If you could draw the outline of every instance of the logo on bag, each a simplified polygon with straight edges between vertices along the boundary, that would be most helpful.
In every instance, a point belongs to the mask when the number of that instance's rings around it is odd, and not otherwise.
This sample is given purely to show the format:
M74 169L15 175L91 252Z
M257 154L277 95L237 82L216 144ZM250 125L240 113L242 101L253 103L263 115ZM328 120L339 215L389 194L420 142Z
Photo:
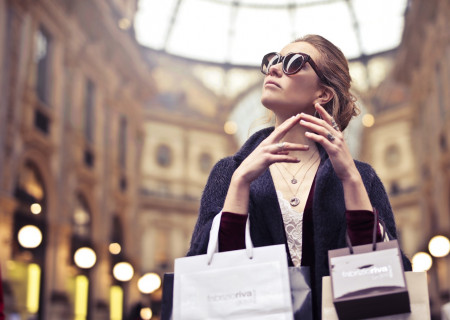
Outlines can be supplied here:
M382 266L378 266L368 265L366 266L360 267L359 269L346 271L342 271L342 277L345 278L350 278L366 276L372 276L372 279L377 280L377 279L388 278L393 278L393 274L391 265Z
M243 291L239 291L232 293L227 293L211 294L207 295L207 301L211 303L218 303L225 302L230 303L228 302L233 302L239 305L255 303L256 301L256 295L255 290Z

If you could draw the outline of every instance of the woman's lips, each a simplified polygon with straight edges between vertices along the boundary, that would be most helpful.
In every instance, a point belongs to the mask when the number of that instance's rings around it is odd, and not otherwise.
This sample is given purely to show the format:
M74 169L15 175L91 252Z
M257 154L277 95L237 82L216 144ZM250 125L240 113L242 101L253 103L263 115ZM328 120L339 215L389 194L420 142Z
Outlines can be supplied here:
M277 86L275 87L281 88L279 84L273 81L270 81L270 80L266 82L265 85L265 86L272 85Z

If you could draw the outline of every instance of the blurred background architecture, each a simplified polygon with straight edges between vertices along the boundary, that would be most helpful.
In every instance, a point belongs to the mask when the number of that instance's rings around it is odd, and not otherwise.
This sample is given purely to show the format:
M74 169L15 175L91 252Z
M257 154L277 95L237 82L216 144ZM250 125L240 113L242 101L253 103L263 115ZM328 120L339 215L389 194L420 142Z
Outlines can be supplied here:
M396 217L401 245L418 270L429 270L429 287L433 319L440 319L441 306L450 300L450 266L448 240L450 233L450 145L450 32L450 2L446 0L301 0L294 1L232 0L0 0L0 262L7 319L73 319L80 320L159 319L161 297L160 276L173 270L173 261L186 253L196 218L202 190L213 164L221 158L233 154L249 134L261 126L264 109L258 100L263 78L257 65L265 52L279 50L287 42L308 33L319 33L340 46L349 60L354 87L362 112L348 128L348 140L354 156L374 166L388 191Z

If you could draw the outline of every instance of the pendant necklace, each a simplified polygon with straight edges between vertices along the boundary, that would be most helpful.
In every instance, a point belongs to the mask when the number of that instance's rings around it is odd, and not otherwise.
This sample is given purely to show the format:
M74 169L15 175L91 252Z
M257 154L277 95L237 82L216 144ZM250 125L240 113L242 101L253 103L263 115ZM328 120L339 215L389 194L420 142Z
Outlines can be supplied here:
M309 171L320 158L321 157L318 157L305 172L305 173L299 184L295 193L293 193L289 184L279 168L278 167L276 163L275 166L278 170L283 179L288 187L288 188L293 195L289 202L292 207L295 207L299 205L300 204L300 200L297 196L297 194L306 176Z
M292 176L292 179L290 180L291 184L296 184L298 183L298 179L297 181L296 176L299 172L303 166L310 162L310 161L313 157L315 155L316 151L315 151L305 163L304 161L304 164L300 166L299 167L294 175L292 174L291 173L284 165L280 163L284 169L288 174Z

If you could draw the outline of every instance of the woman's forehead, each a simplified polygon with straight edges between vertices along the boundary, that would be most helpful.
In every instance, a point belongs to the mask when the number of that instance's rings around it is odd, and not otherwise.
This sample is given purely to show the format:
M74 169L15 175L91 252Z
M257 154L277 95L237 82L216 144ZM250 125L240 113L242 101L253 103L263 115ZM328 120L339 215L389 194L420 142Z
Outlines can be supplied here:
M315 61L319 59L320 54L316 48L310 44L306 42L292 42L294 43L290 43L283 48L279 53L283 56L291 52L298 52L305 53L311 56Z

